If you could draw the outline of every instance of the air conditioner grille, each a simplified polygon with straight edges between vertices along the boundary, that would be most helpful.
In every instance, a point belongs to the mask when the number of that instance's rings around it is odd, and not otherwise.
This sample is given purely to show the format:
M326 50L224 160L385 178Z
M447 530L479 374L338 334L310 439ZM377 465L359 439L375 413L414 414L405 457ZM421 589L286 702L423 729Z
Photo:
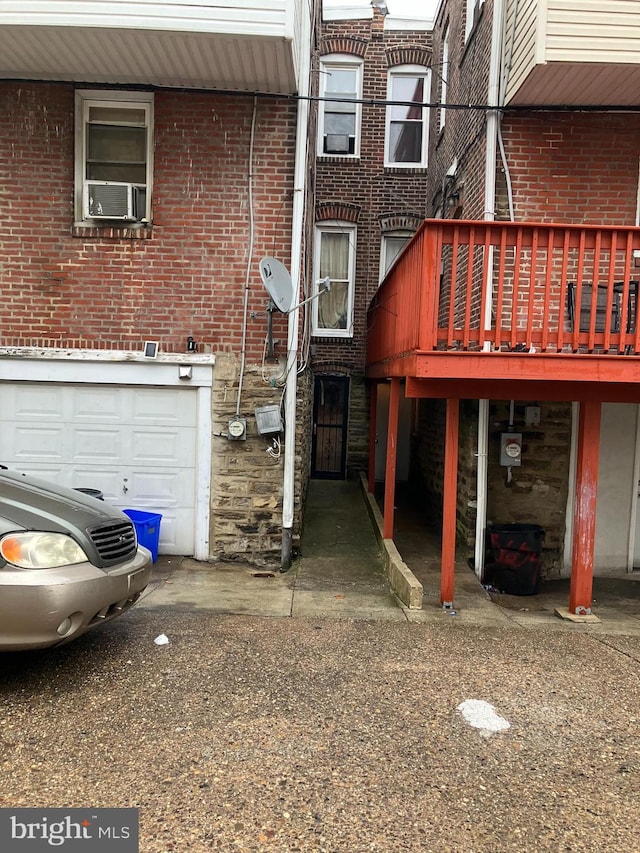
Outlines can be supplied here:
M138 216L137 210L140 206L144 210L144 188L125 183L109 182L87 182L85 186L85 216L94 219L112 219L135 220Z

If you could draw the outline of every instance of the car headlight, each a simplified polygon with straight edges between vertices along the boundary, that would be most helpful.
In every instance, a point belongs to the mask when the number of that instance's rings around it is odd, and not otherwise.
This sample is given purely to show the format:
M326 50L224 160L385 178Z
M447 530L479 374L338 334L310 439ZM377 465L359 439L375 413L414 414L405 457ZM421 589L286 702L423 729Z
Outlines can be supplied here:
M50 532L29 531L6 535L0 541L0 555L9 563L20 568L31 569L40 569L53 568L87 561L87 556L82 548L69 536L65 534Z

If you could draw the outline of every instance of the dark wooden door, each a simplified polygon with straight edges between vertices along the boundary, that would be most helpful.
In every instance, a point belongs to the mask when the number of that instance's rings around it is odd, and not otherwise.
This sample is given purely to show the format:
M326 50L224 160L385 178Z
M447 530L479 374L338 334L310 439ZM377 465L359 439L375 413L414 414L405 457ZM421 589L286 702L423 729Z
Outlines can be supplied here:
M312 450L312 464L311 475L316 478L331 479L344 479L346 471L346 458L349 391L349 377L316 376L314 387L313 437Z

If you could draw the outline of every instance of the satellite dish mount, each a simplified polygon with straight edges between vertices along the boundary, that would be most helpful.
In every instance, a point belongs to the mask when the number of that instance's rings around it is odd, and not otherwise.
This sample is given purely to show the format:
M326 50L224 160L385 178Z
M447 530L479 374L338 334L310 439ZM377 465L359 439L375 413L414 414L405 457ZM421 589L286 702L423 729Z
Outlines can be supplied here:
M326 277L317 281L318 291L306 299L294 305L294 289L290 274L284 265L275 258L265 257L259 263L260 274L264 285L270 297L270 301L267 306L268 334L268 357L273 358L272 314L275 309L283 313L288 314L322 295L331 289L330 277Z

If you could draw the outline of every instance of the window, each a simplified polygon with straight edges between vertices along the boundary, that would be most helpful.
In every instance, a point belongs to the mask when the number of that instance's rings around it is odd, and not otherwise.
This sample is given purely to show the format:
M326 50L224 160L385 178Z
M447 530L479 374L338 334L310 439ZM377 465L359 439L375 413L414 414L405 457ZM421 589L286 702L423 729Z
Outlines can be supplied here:
M321 61L320 70L320 99L332 96L340 97L341 101L320 100L319 129L318 154L334 156L359 156L361 104L354 102L362 98L362 62L347 57L340 59L329 59Z
M413 235L413 232L405 231L397 231L384 234L382 238L381 247L380 282L382 280Z
M444 127L446 120L446 111L445 106L447 99L448 78L449 68L449 29L447 25L443 35L442 48L442 54L440 71L441 79L441 90L440 99L441 105L439 119L439 132Z
M465 34L465 42L466 42L474 28L479 18L482 7L484 3L484 0L466 0Z
M331 287L329 291L322 294L312 302L312 314L313 334L317 336L332 337L353 337L353 310L356 226L334 222L323 224L317 228L316 235L314 282L314 293L318 292L319 286L318 282L329 276Z
M388 100L401 103L391 104L387 107L386 118L385 165L399 167L425 167L427 162L427 108L423 106L430 87L430 70L417 66L401 66L389 72L387 96Z
M152 134L153 94L147 93L88 90L76 92L76 220L132 222L151 219Z

